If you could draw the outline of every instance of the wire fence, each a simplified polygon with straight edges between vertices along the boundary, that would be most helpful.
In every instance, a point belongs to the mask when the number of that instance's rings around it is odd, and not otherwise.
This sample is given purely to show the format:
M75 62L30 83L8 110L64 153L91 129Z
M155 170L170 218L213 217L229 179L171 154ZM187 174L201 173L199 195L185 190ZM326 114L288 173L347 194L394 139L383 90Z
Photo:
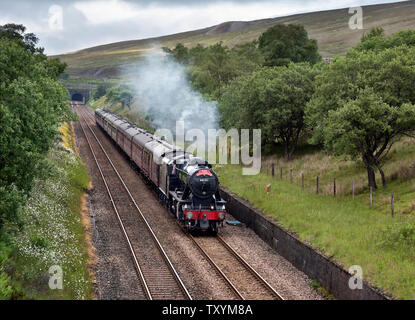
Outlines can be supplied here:
M283 166L277 167L274 163L263 165L262 171L274 179L278 179L282 181L288 181L292 184L300 185L302 190L306 190L317 194L331 196L335 197L339 195L339 188L343 196L351 196L354 201L357 193L358 192L362 191L362 183L359 182L359 189L356 188L357 184L355 180L351 182L350 190L345 190L345 185L339 185L337 178L331 178L331 182L322 184L321 181L321 176L317 175L312 178L310 177L306 182L304 171L294 172L294 168L281 167ZM393 218L395 214L395 197L392 193L390 197L391 215ZM372 210L374 202L374 191L371 186L369 189L369 206ZM266 192L270 194L271 186L269 183L266 188ZM311 184L310 181L314 181Z

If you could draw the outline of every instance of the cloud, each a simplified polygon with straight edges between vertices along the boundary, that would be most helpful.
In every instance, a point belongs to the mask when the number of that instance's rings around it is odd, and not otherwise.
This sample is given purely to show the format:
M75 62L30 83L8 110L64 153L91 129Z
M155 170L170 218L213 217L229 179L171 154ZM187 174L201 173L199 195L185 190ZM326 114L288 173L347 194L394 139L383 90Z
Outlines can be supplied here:
M355 6L392 1L372 0L323 0L318 1L308 0L212 0L208 1L202 0L160 0L156 1L144 0L55 0L0 0L0 23L12 22L23 24L28 27L28 31L36 33L39 37L48 54L63 53L97 45L120 41L140 39L165 35L207 27L227 21L244 20L250 20L287 15L297 13ZM54 5L62 6L63 12L63 21L62 28L50 28L50 15L49 8Z
M75 2L74 7L83 13L86 18L90 24L104 24L111 23L130 19L136 17L140 15L140 10L133 4L125 1L115 0L103 1L105 0L100 0L96 1L87 1L89 2L81 1Z

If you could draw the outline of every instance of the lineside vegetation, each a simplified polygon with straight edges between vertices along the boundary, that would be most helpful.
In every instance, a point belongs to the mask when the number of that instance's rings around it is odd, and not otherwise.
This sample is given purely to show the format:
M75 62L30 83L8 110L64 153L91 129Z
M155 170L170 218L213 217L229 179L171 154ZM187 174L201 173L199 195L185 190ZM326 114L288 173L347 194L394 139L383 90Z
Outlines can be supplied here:
M47 282L46 264L40 268L43 250L48 252L51 264L54 260L61 261L56 255L63 253L58 248L57 236L64 231L70 232L67 238L61 236L60 246L70 244L72 237L83 236L72 229L59 228L64 221L54 209L66 205L70 207L73 200L65 202L66 196L75 196L67 189L76 179L76 171L82 169L64 165L58 161L66 162L65 157L56 159L50 151L59 134L58 127L64 121L70 121L73 115L67 102L67 91L63 88L58 79L65 69L66 65L57 59L48 59L37 45L39 39L33 33L26 33L26 29L23 25L8 24L0 26L0 295L0 299L19 298L48 298L47 292L40 293L35 291L43 290ZM61 297L86 297L86 290L75 290ZM63 179L68 170L75 174L69 181ZM52 178L59 188L48 188ZM23 258L29 254L28 250L34 254L27 261ZM53 194L60 191L69 195ZM72 228L78 228L72 219ZM26 284L22 288L19 283ZM45 248L55 248L49 251ZM41 283L36 286L37 280Z

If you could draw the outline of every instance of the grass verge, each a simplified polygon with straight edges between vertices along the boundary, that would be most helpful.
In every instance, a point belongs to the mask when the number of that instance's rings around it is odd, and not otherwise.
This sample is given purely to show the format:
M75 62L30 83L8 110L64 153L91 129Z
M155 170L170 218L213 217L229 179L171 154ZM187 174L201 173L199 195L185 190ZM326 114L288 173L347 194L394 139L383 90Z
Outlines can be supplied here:
M79 156L74 152L75 148L72 137L73 133L70 126L64 124L60 129L62 133L62 140L54 145L47 159L48 168L46 177L37 180L33 191L24 212L24 230L15 231L12 238L12 251L6 269L11 278L11 283L14 288L12 298L17 299L89 299L93 297L93 289L88 267L88 247L85 240L85 230L81 220L81 199L87 188L90 180L87 170ZM49 269L53 266L59 266L62 270L62 280L63 288L52 290L49 286L50 276Z
M362 189L353 201L352 195L345 194L335 197L323 194L318 195L308 189L302 190L301 183L290 183L289 179L280 180L277 170L274 179L264 171L255 176L243 176L240 165L217 165L215 169L219 176L221 184L248 201L269 216L278 224L296 233L301 240L320 250L340 264L347 270L351 265L358 265L362 267L365 280L398 298L415 300L415 208L410 207L415 195L415 180L410 177L406 180L392 179L386 190L380 189L374 193L374 207L370 210L368 190ZM408 148L398 147L398 151L391 156L404 162L408 154ZM347 163L348 170L358 175L364 174L364 169L355 164ZM341 166L344 162L334 158L329 160L330 174L336 174L336 170L331 167L336 163ZM395 195L395 216L391 217L390 206L390 193ZM293 164L298 166L311 164L303 159L298 159ZM271 193L266 195L266 186L271 183ZM319 157L326 161L323 155L316 155L315 161ZM393 167L393 161L387 165Z

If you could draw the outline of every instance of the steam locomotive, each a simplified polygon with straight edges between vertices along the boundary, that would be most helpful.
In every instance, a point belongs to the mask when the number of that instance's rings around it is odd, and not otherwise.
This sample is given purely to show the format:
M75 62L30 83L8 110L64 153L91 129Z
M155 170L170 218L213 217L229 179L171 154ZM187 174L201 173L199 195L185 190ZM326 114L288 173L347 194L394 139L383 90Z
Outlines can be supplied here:
M141 173L145 176L156 191L162 201L187 231L207 231L216 234L220 225L221 227L226 216L226 203L221 197L219 191L219 180L211 165L207 161L168 143L117 115L99 108L95 113L96 123L115 143L137 167Z

